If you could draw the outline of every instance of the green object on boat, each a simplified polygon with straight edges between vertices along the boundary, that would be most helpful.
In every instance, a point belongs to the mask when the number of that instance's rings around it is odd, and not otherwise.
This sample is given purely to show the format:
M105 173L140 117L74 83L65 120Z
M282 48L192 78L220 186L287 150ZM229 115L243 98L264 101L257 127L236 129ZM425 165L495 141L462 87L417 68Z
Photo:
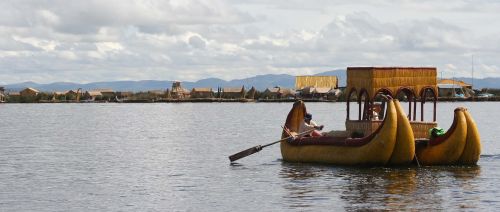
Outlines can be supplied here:
M439 127L435 127L430 129L429 130L429 137L431 138L435 138L443 136L446 133L445 130Z

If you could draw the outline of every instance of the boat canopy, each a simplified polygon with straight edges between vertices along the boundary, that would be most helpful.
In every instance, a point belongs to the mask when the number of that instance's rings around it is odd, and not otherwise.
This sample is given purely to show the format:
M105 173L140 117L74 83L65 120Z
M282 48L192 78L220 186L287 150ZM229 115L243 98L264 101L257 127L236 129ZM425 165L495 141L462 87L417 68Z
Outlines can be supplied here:
M421 103L421 121L423 121L423 110L424 104L429 98L433 100L434 104L434 112L433 121L437 120L435 112L437 97L437 71L435 67L348 67L347 70L347 115L347 120L349 120L349 103L351 98L355 97L359 105L359 115L358 120L370 120L372 117L372 109L376 96L380 93L396 98L402 93L406 96L406 99L409 103L409 119L416 121L416 103L418 99ZM361 101L365 102L363 111L361 108Z
M347 67L347 94L356 91L359 96L364 89L368 94L368 98L373 99L379 92L383 91L392 96L397 96L401 90L406 89L412 91L415 96L420 96L424 89L432 89L436 94L437 84L437 73L436 68L432 67Z

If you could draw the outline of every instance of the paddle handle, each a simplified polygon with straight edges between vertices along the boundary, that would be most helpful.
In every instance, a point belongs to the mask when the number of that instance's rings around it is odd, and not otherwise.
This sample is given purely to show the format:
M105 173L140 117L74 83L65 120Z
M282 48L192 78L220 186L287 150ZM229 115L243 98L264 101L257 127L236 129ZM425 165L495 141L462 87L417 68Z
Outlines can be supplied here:
M261 148L262 148L273 145L282 141L288 140L288 139L296 137L299 137L303 135L308 134L315 130L316 129L313 129L306 131L298 134L294 136L289 134L291 136L286 137L274 142L267 144L261 146Z
M262 150L263 147L260 145L247 149L237 153L230 156L229 157L230 161L232 162L247 156L258 152Z
M230 156L229 155L230 162L233 162L237 160L250 155L256 153L260 151L264 148L268 146L270 146L280 142L294 137L295 136L291 136L284 138L274 142L268 144L255 146L251 148L247 149L237 153ZM296 136L298 136L306 134L311 132L314 130L310 130L302 133L297 134Z

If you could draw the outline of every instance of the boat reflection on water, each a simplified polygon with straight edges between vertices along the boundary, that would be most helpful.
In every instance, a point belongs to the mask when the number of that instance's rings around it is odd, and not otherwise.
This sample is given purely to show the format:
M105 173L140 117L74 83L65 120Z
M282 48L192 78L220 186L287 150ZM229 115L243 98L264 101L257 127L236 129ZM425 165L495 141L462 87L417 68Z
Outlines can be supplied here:
M288 207L293 209L320 208L329 208L325 206L331 203L332 195L337 195L337 192L328 192L334 190L330 187L335 185L336 183L329 184L331 176L331 172L328 172L330 168L326 166L305 164L292 164L284 162L282 164L282 169L278 175L285 180L282 184L284 188L284 194L283 198Z
M480 207L479 195L468 195L472 192L480 192L476 182L477 178L481 173L480 166L449 166L390 168L376 167L372 168L358 167L337 167L307 164L293 164L284 162L279 176L285 180L283 184L285 192L283 197L289 208L302 209L313 208L318 209L369 210L425 210L472 209L476 209Z

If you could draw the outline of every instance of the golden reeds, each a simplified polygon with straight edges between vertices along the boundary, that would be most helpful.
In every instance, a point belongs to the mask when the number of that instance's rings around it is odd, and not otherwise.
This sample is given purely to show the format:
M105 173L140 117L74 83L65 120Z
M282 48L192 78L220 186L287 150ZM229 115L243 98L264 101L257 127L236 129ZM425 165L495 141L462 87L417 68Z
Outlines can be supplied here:
M348 67L347 72L347 92L354 88L357 90L358 94L362 88L367 89L370 98L373 98L377 91L383 88L390 90L394 96L398 90L403 87L409 88L414 91L415 95L419 96L422 89L426 87L430 87L436 90L437 82L436 74L437 74L436 68L418 67Z
M327 88L337 88L338 86L338 80L336 76L296 76L296 78L295 85L296 89L302 89L305 87Z

